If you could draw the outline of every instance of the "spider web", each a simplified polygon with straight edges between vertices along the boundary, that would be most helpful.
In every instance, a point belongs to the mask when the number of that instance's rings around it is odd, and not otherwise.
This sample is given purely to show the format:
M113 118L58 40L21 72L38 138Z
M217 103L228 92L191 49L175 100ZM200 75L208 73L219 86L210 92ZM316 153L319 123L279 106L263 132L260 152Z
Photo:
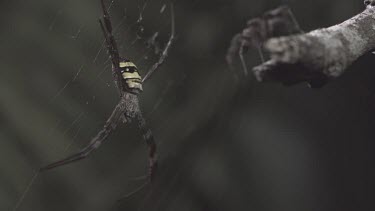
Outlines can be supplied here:
M228 1L179 1L175 4L179 39L163 67L145 86L145 91L140 98L143 111L159 145L159 179L153 188L147 187L116 205L115 201L140 187L145 181L130 179L146 173L147 149L134 125L121 125L105 144L85 161L35 175L38 168L81 149L99 130L117 102L118 96L113 84L107 53L102 47L103 37L97 22L101 12L99 1L83 0L52 1L40 0L35 1L8 1L2 4L3 26L0 42L2 47L0 79L1 108L0 156L1 170L0 210L125 210L268 210L283 209L314 210L361 206L367 210L373 210L373 198L365 181L373 181L373 119L373 102L369 100L372 76L371 70L362 77L355 79L356 83L337 81L319 93L299 88L283 88L277 85L259 85L249 88L236 85L224 61L224 55L233 34L242 30L247 20L279 5L281 0L267 1L244 0ZM127 56L137 64L142 74L155 61L157 48L147 48L147 41L152 44L155 34L163 48L169 32L168 0L149 0L142 16L143 33L137 21L145 0L114 0L110 12L122 55ZM306 14L303 24L324 23L326 17L347 7L346 11L359 12L337 0L332 2L320 1L296 1L296 10ZM253 52L254 56L248 58L248 68L260 63L257 52ZM371 59L358 68L372 67ZM353 203L353 193L360 194ZM353 131L350 135L341 131Z
M38 170L40 166L47 163L65 156L80 149L80 147L85 145L90 139L104 123L106 116L100 116L101 121L95 122L96 127L92 127L93 124L86 126L86 122L94 118L89 117L93 114L93 109L97 109L98 98L103 98L103 95L114 95L109 98L112 104L105 113L108 115L115 103L117 95L114 91L114 86L110 72L110 62L104 44L104 40L97 24L96 33L100 35L100 41L94 43L91 34L93 33L91 24L83 21L73 25L79 25L70 32L64 28L63 18L70 12L66 9L58 9L50 20L47 30L51 33L59 33L62 40L75 43L84 49L83 56L85 61L75 62L76 70L70 73L64 73L64 79L58 79L58 86L55 92L46 100L46 105L54 107L61 107L65 112L69 112L69 117L56 117L53 124L46 127L46 133L45 138L51 140L50 149L52 156L44 157L40 159L44 163L34 164L33 175L28 175L30 179L27 181L19 194L18 200L12 210L21 210L23 206L27 207L27 197L32 197L33 188L37 189L39 184L34 184L40 177ZM129 57L145 70L152 64L157 56L161 53L160 50L164 40L158 36L165 33L168 37L169 21L169 14L165 12L168 2L164 0L152 2L149 0L144 1L139 1L134 5L123 5L118 1L111 1L108 6L114 28L114 34L118 43L120 54ZM156 103L152 107L151 113L155 112L162 102L165 95L173 84L170 80L162 89L161 94ZM147 21L149 10L154 10L158 8L154 13L159 14L152 23L157 25L157 27L148 27L151 25ZM54 138L57 135L62 135L64 142L59 144ZM88 90L95 89L96 86L100 93L88 94ZM66 98L71 98L75 100L72 105L72 101L64 102ZM82 93L77 93L76 89L84 89ZM62 134L58 134L60 130Z

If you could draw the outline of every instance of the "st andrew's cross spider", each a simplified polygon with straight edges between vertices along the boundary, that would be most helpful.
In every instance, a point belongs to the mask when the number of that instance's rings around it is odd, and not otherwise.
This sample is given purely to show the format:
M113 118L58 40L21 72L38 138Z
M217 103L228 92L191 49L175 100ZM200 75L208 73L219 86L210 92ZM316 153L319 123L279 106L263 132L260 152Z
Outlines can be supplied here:
M133 120L137 120L139 128L148 147L149 155L149 169L148 176L150 182L154 179L155 173L157 167L156 146L151 130L147 126L144 118L140 109L138 96L143 90L142 86L151 76L164 62L168 55L169 50L172 45L175 38L175 26L173 5L171 5L171 33L169 39L158 60L148 71L143 79L141 77L135 64L125 57L120 57L117 44L112 31L112 25L104 0L101 0L101 4L103 16L99 21L104 36L107 49L112 65L112 74L120 95L120 100L107 120L104 126L90 142L87 146L77 153L55 162L41 168L40 171L45 171L57 167L75 162L85 158L93 151L101 145L116 128L119 123L128 123Z

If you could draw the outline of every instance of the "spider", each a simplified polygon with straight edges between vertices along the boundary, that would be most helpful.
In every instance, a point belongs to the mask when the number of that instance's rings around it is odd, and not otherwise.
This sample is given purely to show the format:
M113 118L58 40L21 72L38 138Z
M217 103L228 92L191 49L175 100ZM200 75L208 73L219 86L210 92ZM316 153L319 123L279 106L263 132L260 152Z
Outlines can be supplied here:
M298 63L293 65L280 63L275 64L272 60L265 62L264 60L262 51L264 43L271 38L302 34L303 32L299 26L292 12L288 6L282 6L265 13L261 17L252 19L247 22L247 27L242 32L237 34L233 37L227 53L226 59L231 69L233 69L234 63L234 59L238 53L244 72L245 77L248 73L247 66L244 59L244 54L250 47L254 47L258 49L262 62L262 66L278 66L279 70L274 72L273 75L277 81L282 81L285 86L293 85L302 81L307 81L311 88L321 88L328 80L327 76L326 76L321 73L312 71L305 75L301 75L300 69L305 67ZM263 72L257 67L252 69L258 80L262 80L259 74ZM291 49L294 47L292 43L285 43L286 47Z
M226 57L227 62L232 70L234 66L234 60L237 54L239 56L245 76L249 75L248 74L247 66L244 57L244 53L247 52L250 47L256 48L259 52L263 64L265 62L262 50L264 42L271 38L303 33L291 10L288 6L281 6L265 13L261 17L252 19L247 22L247 27L242 32L237 34L233 37L229 48ZM311 80L308 81L311 87L317 88L322 86L327 81L319 76L314 75ZM284 81L284 85L292 85L296 83L295 81ZM283 68L287 69L290 67L286 66ZM277 77L283 77L282 75Z
M247 22L247 26L242 32L237 34L233 37L229 48L227 53L226 60L232 69L234 65L234 59L238 53L239 55L245 75L249 74L244 59L243 54L251 47L257 48L260 54L262 62L264 62L263 54L261 49L264 42L269 39L273 37L277 37L294 34L302 32L289 7L286 6L282 6L267 12L260 17L252 19Z
M172 45L175 38L175 29L173 5L171 3L171 33L169 39L158 60L148 71L144 78L141 77L135 64L128 59L120 56L118 50L117 44L112 31L112 25L104 0L101 0L101 6L103 15L102 19L99 19L99 23L104 36L107 49L112 65L112 74L120 96L120 100L107 120L104 126L90 142L90 143L79 152L50 164L41 168L40 171L44 171L81 160L85 158L102 144L116 128L119 123L130 123L133 119L137 120L139 128L148 147L148 158L149 166L148 177L149 181L153 181L157 167L156 144L151 131L148 127L140 109L138 96L143 90L143 83L147 81L150 77L164 62L168 55L169 50Z

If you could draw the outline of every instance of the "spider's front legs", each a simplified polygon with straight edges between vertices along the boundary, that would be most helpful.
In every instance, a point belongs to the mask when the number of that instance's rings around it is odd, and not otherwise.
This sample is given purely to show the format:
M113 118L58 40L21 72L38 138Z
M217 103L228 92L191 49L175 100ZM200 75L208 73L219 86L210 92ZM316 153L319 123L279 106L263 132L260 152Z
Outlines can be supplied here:
M242 62L243 56L243 54L246 49L245 48L245 43L247 43L242 36L242 34L240 33L238 34L237 34L233 37L229 48L227 53L226 58L227 63L232 70L234 69L234 59L236 58L237 54L240 56ZM246 75L247 73L246 68L244 68L244 74Z
M229 48L226 56L226 60L231 69L234 69L234 59L239 55L245 76L248 73L246 64L243 56L251 46L252 47L257 48L260 53L261 58L263 61L263 56L261 52L261 47L262 43L265 39L266 35L266 28L265 24L266 24L264 20L260 18L256 18L247 22L247 26L242 32L237 34L233 37Z

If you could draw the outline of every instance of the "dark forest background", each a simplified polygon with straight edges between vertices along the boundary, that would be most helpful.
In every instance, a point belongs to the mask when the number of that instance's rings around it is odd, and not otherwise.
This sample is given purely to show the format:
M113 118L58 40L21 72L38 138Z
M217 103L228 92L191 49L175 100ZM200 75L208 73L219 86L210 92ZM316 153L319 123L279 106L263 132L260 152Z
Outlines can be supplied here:
M245 26L246 20L284 3L289 4L302 28L306 31L339 23L362 11L364 7L362 0L267 1L245 0L192 1L175 0L177 39L165 64L144 87L141 97L141 106L159 145L160 168L156 182L131 197L116 203L118 199L142 185L144 181L134 179L147 173L147 150L136 125L121 125L105 144L84 161L39 174L19 206L17 210L159 210L226 211L230 210L291 211L375 210L374 154L375 144L375 55L369 53L353 64L343 76L319 90L309 89L306 84L288 87L277 84L264 84L255 82L252 77L235 79L234 72L229 70L224 59L231 37ZM13 210L39 167L77 151L88 143L101 127L118 101L105 50L99 52L103 39L98 22L101 13L99 1L2 0L0 4L0 70L0 210ZM169 5L169 0L150 0L144 11L141 24L145 30L140 34L140 24L135 24L144 1L128 0L115 0L110 12L116 29L116 35L122 54L134 60L142 70L146 70L157 58L144 42L155 32L160 30L162 44L168 39L170 19L168 8L160 14L163 5ZM250 67L260 63L259 56L252 50L246 57ZM143 38L137 41L137 33ZM236 70L241 73L239 65Z

